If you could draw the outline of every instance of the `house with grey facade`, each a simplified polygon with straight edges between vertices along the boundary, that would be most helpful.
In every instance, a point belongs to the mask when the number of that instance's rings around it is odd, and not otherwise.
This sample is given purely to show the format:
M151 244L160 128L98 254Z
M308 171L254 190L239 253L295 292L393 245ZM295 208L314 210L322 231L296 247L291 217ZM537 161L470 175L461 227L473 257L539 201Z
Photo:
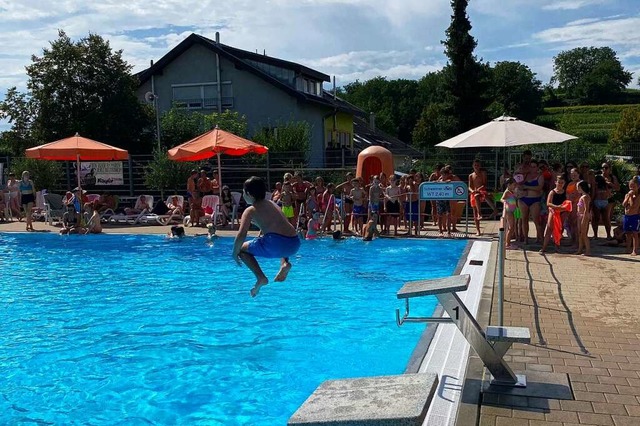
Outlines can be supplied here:
M330 76L299 64L272 57L235 48L196 34L192 34L147 69L138 74L140 84L137 93L142 102L146 93L153 93L157 98L157 108L160 115L175 105L181 108L207 113L229 110L236 111L247 117L249 128L249 137L279 122L305 121L311 125L310 167L323 167L327 165L327 151L344 148L353 150L353 115L365 113L351 104L336 99L323 89L323 83L330 82Z

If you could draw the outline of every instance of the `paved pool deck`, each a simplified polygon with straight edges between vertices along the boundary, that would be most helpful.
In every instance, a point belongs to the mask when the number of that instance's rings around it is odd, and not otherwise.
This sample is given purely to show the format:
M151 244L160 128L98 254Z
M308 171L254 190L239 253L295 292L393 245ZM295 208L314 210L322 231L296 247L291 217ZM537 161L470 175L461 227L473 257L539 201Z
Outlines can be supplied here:
M505 357L515 371L533 371L567 373L576 400L559 400L510 396L480 395L478 408L473 415L458 416L458 425L565 425L640 425L640 258L628 255L623 248L600 246L604 239L592 242L593 257L576 256L568 254L538 254L539 246L533 245L528 249L508 250L505 265L504 325L530 327L532 344L515 344ZM169 228L165 226L117 226L107 225L105 233L165 234ZM482 239L496 240L499 223L484 221ZM24 222L0 223L0 232L24 231ZM497 324L495 281L493 296L488 323ZM34 228L49 232L58 232L59 228L36 222ZM187 234L206 232L203 228L186 228ZM234 231L220 230L220 236L234 236Z
M530 327L532 339L531 344L515 344L506 355L506 359L515 371L534 371L568 373L575 400L561 400L489 395L481 395L479 425L554 425L640 425L640 258L627 255L624 248L599 246L605 239L592 240L592 257L578 256L567 254L538 254L539 246L534 245L528 250L508 250L505 264L504 325ZM497 323L497 303L495 286L490 322ZM497 222L487 222L484 232L494 236L498 227ZM470 419L459 418L457 424L465 424Z

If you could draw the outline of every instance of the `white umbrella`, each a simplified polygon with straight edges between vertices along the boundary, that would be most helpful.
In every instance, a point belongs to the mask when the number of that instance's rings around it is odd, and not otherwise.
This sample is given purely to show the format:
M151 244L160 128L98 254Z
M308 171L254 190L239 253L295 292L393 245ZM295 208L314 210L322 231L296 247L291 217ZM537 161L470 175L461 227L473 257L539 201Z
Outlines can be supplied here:
M473 148L477 147L496 148L545 143L559 143L574 139L578 137L520 120L516 118L507 116L501 116L485 124L470 130L440 143L436 145L440 147L455 148Z

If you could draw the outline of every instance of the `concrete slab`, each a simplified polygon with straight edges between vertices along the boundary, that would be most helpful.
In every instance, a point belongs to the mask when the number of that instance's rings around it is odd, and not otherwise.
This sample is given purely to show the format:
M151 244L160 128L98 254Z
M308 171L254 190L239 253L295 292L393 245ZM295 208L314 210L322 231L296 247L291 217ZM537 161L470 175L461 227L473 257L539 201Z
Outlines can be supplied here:
M333 425L368 426L421 425L424 419L438 385L438 377L434 374L419 373L393 376L384 376L327 381L321 384L288 421L288 425L324 426Z

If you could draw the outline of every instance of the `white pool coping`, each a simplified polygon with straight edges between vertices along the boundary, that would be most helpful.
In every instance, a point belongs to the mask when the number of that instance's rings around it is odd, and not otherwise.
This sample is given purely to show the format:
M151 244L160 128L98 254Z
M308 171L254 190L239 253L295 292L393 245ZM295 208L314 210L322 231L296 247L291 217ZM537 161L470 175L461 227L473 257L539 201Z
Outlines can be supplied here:
M470 346L454 324L439 324L430 345L428 351L419 368L420 373L429 372L437 374L440 381L437 392L431 403L426 417L423 426L442 426L455 424L466 370ZM477 318L477 313L487 269L492 243L488 241L477 241L472 244L462 268L458 273L471 275L468 291L457 293L472 315ZM483 265L470 265L470 260L481 260Z

